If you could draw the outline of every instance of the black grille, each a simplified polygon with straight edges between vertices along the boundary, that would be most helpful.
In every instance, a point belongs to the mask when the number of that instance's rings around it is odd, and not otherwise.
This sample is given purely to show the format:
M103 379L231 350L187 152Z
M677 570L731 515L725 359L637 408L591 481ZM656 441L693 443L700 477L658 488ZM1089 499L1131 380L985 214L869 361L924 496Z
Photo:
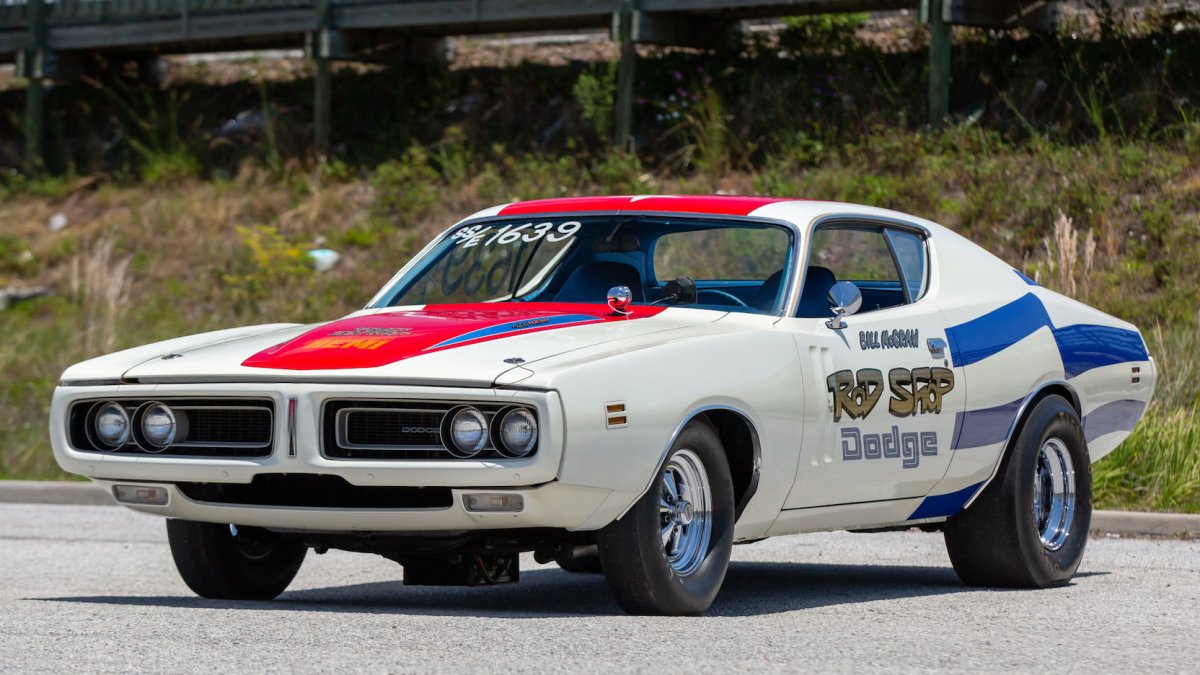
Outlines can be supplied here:
M185 399L169 398L107 399L75 402L70 411L69 430L72 446L79 450L124 455L147 455L150 451L138 445L134 433L124 446L113 449L101 446L88 431L93 408L107 400L114 400L124 408L133 421L140 406L150 401L160 402L171 408L180 424L180 438L163 450L153 453L163 456L224 457L269 457L273 449L273 423L274 405L270 399L245 398Z
M266 408L242 408L234 409L212 408L194 408L186 411L189 425L188 439L198 441L246 444L269 444L271 439L271 411Z
M353 486L339 476L296 474L261 474L254 477L250 484L208 483L178 483L178 488L191 500L210 503L265 506L354 509L443 509L452 506L453 497L451 489L442 487L411 487Z
M420 401L334 400L324 404L323 415L322 452L326 457L342 459L425 460L459 460L446 449L441 437L441 428L446 414L464 402ZM511 406L499 404L480 404L473 401L470 405L480 410L491 425L497 413ZM489 440L488 446L472 459L504 459Z
M348 409L345 413L345 428L344 439L348 445L359 446L441 446L440 426L444 413L395 410L358 410Z

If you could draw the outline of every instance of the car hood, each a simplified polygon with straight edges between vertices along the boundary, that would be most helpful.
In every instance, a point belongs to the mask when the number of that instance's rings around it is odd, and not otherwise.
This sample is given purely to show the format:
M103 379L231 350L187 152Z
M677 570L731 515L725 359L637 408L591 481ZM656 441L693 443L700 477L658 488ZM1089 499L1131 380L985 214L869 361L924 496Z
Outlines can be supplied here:
M329 323L279 329L164 354L142 361L123 373L123 380L144 383L261 381L360 381L457 386L482 386L519 381L532 374L530 367L537 361L582 348L715 321L725 313L641 306L628 317L616 315L605 305L545 303L484 303L368 310Z

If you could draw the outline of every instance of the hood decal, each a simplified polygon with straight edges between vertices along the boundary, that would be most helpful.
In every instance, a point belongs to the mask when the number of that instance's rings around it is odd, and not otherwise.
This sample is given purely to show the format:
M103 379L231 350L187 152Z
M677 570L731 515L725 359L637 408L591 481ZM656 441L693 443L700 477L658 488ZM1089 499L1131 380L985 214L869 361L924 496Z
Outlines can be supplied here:
M254 354L242 363L244 367L295 370L322 370L378 367L425 354L529 333L587 325L652 317L662 312L664 307L638 306L630 317L615 316L606 305L551 303L477 303L429 306L423 309L379 313L339 320L320 326L297 337Z
M456 345L481 339L500 337L512 333L522 332L539 328L548 328L590 322L603 321L600 317L590 315L570 314L557 316L532 318L514 322L507 322L471 331L443 341L428 348L427 351Z

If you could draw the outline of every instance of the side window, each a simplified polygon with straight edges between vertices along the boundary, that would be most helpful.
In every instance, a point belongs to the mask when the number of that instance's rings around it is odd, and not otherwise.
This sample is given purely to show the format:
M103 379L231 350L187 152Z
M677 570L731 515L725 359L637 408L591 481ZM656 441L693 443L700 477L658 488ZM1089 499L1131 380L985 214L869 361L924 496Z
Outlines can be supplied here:
M823 227L813 234L805 283L797 316L804 317L822 317L830 315L827 297L829 288L838 281L850 281L860 289L863 297L861 313L903 305L919 299L925 291L928 274L928 264L924 239L917 234L879 226L860 225L856 227Z
M810 265L817 265L830 270L839 281L870 282L892 282L898 285L900 277L889 247L881 232L876 230L826 228L818 230L813 237Z
M920 299L926 291L928 280L928 270L925 240L916 234L907 231L888 229L886 235L900 269L906 294L906 301L910 303Z

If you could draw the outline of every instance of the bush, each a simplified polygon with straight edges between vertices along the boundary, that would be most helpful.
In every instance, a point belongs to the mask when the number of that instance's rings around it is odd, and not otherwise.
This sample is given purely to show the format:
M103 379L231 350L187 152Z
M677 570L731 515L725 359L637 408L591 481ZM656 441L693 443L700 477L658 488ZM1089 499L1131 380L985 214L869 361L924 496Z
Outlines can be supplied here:
M371 183L375 190L375 213L386 218L409 223L416 222L437 202L441 176L430 164L429 154L423 147L413 144L401 159L385 162L376 168L371 178Z
M573 96L580 109L580 115L600 140L606 141L612 138L613 130L616 71L616 63L610 63L603 66L583 71L579 76L572 89Z

